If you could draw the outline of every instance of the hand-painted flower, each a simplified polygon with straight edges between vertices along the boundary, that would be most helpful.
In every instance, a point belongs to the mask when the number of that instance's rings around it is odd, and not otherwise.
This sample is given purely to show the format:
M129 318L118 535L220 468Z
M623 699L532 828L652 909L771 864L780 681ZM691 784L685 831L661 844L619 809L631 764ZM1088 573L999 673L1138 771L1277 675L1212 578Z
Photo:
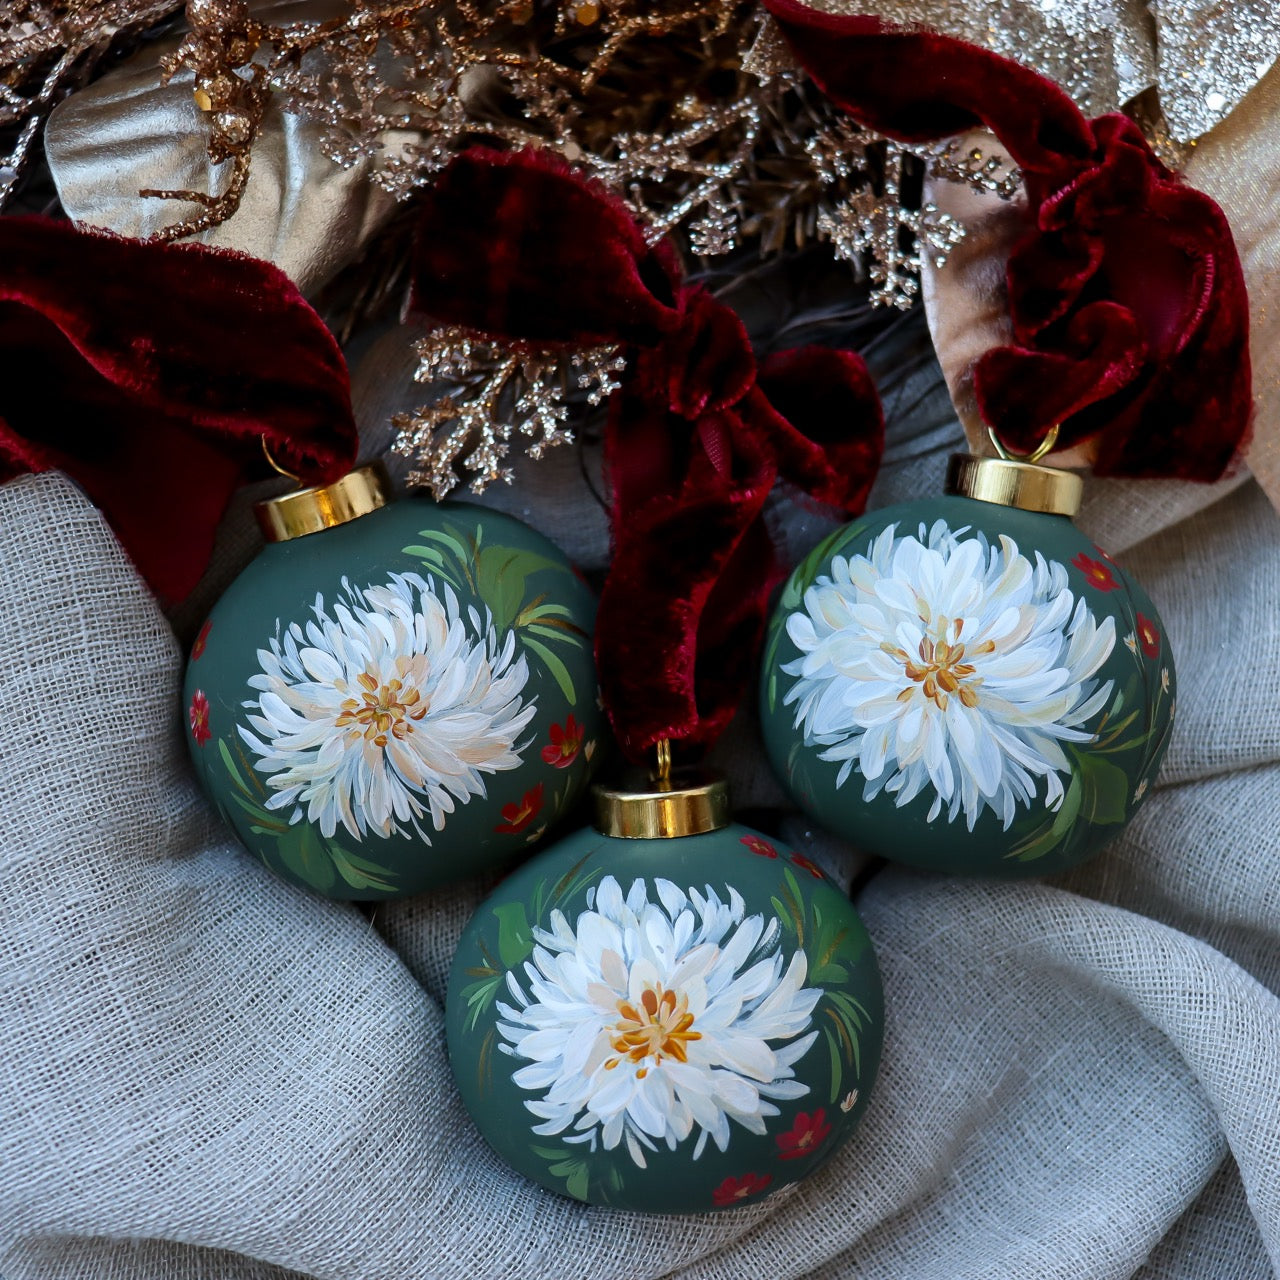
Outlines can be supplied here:
M538 783L523 795L519 803L511 802L504 805L501 810L503 822L494 828L495 832L503 834L516 834L526 829L542 809L544 789L543 783Z
M739 1177L728 1176L712 1193L713 1204L719 1207L723 1207L739 1203L749 1198L760 1195L769 1187L773 1180L771 1175L749 1172Z
M583 726L576 721L570 712L563 727L557 724L552 724L549 731L550 743L542 748L541 755L543 761L557 768L566 768L575 761L582 747L583 735Z
M196 689L193 694L189 709L189 722L191 733L198 746L203 747L212 735L209 725L210 706L206 695L202 690Z
M1144 654L1149 658L1157 658L1160 653L1160 633L1152 621L1138 612L1136 620L1136 633Z
M208 637L211 631L212 621L210 619L205 621L192 646L190 657L192 661L198 660L204 653Z
M1089 585L1100 591L1108 592L1119 588L1121 584L1115 577L1110 566L1102 561L1096 560L1081 552L1070 562L1083 573Z
M791 862L818 879L823 879L823 871L814 861L803 855L798 853L791 853L790 858Z
M1059 808L1071 766L1060 744L1094 739L1086 724L1106 707L1114 685L1094 678L1115 645L1115 621L1109 616L1101 624L1069 588L1067 568L1036 553L1031 561L1005 535L992 547L982 533L952 532L941 519L915 536L900 536L894 524L877 536L867 555L837 556L787 621L787 632L802 654L782 669L798 678L785 697L808 744L824 747L819 758L841 764L835 785L842 785L856 765L864 779L864 799L892 793L899 808L926 791L934 796L926 819L952 822L963 812L969 830L989 807L1007 830L1019 805L1032 806L1040 777L1045 780L1045 806Z
M646 1167L645 1150L674 1149L698 1128L692 1159L698 1159L709 1137L722 1152L729 1147L731 1119L754 1134L766 1134L765 1118L780 1114L770 1099L795 1099L809 1093L792 1069L818 1038L810 1023L822 991L804 987L808 964L803 950L784 961L777 919L746 914L743 898L730 886L727 904L711 888L683 890L664 878L652 881L657 901L650 901L647 881L635 879L625 897L616 879L607 875L588 896L587 907L572 925L561 911L552 911L548 929L536 929L533 959L506 976L512 1003L497 1003L502 1050L529 1063L513 1073L515 1085L538 1095L524 1104L539 1121L532 1132L612 1150L624 1142L635 1165Z
M811 1114L802 1111L797 1115L792 1128L776 1136L780 1159L794 1159L808 1156L824 1141L831 1131L831 1125L826 1121L824 1108L818 1108Z
M778 855L776 848L768 841L761 837L749 834L740 838L740 843L753 853L759 856L776 859Z
M248 681L259 697L245 702L252 730L239 728L272 792L267 808L288 810L291 824L306 818L331 837L340 824L357 840L370 833L383 837L412 833L429 842L420 820L428 814L437 832L456 805L486 794L484 776L519 766L523 747L516 742L536 710L520 698L529 676L526 658L517 655L514 630L500 642L491 621L469 607L464 614L453 591L415 574L394 574L386 585L355 589L346 580L331 613L319 594L305 628L294 621L257 653L263 672Z

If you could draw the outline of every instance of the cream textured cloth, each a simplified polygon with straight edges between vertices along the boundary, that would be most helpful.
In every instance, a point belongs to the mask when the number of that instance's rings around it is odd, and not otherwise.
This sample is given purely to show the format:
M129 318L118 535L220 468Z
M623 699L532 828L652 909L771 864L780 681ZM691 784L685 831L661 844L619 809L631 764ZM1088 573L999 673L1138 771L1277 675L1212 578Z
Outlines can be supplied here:
M99 517L70 483L50 474L0 486L0 1023L0 1275L15 1280L493 1280L730 1280L800 1276L868 1280L1263 1280L1280 1260L1280 804L1280 720L1275 713L1280 602L1280 519L1252 484L1165 528L1145 505L1111 513L1114 540L1161 608L1180 663L1180 723L1161 786L1127 834L1096 861L1058 883L992 884L883 869L859 896L883 969L889 1015L883 1071L863 1127L829 1167L791 1194L712 1218L649 1219L581 1207L516 1178L488 1151L460 1107L445 1063L440 1002L453 941L484 888L476 884L362 913L279 883L236 847L198 796L187 769L179 715L180 652L171 630ZM591 509L586 489L570 455L496 496L556 533ZM936 487L955 428L894 439L878 502ZM766 805L747 731L737 731L739 801ZM375 347L356 386L366 406L383 368Z

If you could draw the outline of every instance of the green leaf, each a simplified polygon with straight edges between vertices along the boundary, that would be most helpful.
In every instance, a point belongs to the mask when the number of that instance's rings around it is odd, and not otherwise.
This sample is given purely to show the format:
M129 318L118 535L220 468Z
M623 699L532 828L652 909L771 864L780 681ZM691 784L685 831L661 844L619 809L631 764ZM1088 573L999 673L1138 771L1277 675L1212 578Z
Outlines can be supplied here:
M848 969L844 966L830 961L814 968L812 972L812 982L824 986L834 983L842 983L847 981L849 976Z
M502 984L501 974L469 985L463 988L462 993L467 1002L468 1014L464 1029L469 1032L474 1031L480 1019L491 1005Z
M839 1099L843 1068L838 1040L829 1028L824 1028L824 1035L827 1042L830 1056L831 1077L832 1081L829 1101L832 1105Z
M320 892L327 892L337 881L334 865L321 848L309 823L301 822L290 827L275 841L275 852L281 863L298 878Z
M351 887L358 890L369 889L392 892L396 886L394 873L386 868L349 853L331 841L328 846L329 856L342 879Z
M533 936L523 902L515 901L495 907L493 913L499 923L498 948L499 958L506 968L511 969L522 963L533 951Z
M581 1163L574 1174L566 1180L566 1191L568 1195L581 1201L586 1201L588 1196L589 1184L588 1172L585 1163Z
M1091 755L1081 755L1078 759L1078 767L1082 785L1079 814L1087 821L1095 825L1124 823L1127 814L1130 786L1128 773L1107 760Z
M568 701L574 705L578 703L571 676L561 659L547 648L544 643L522 633L521 638L524 644L541 658L548 671L553 677Z
M789 906L784 904L778 897L774 896L770 900L776 914L783 926L791 933L797 933L796 922Z

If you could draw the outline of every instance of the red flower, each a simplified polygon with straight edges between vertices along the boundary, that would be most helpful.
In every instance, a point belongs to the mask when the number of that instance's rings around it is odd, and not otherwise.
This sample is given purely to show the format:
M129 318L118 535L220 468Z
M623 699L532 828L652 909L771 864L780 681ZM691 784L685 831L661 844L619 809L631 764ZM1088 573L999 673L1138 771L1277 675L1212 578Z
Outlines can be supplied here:
M1142 614L1138 612L1136 622L1137 635L1144 653L1149 658L1156 658L1160 652L1160 634L1153 622Z
M211 618L204 623L193 644L190 656L193 661L199 659L205 650L206 644L211 628Z
M525 830L541 810L543 799L543 784L539 783L526 793L518 804L514 802L504 805L500 814L505 821L494 828L495 832L505 834L514 834Z
M1083 573L1089 584L1099 591L1108 592L1116 589L1121 585L1115 578L1109 565L1100 560L1096 560L1082 552L1072 559L1071 563Z
M756 835L748 835L740 838L740 842L753 853L763 857L778 858L777 849L768 841Z
M776 1136L780 1159L802 1158L812 1153L831 1132L831 1126L825 1121L825 1109L819 1108L813 1113L800 1112L796 1117L792 1129Z
M738 1178L728 1176L712 1193L713 1203L717 1206L729 1206L740 1202L763 1192L772 1183L772 1175L749 1172Z
M193 695L189 709L189 721L192 734L197 744L202 747L211 737L211 732L209 726L209 713L210 709L207 697L203 691L197 689Z
M576 760L582 746L583 728L570 712L563 728L557 724L552 724L549 732L550 744L542 748L541 755L543 761L557 768L566 768Z
M791 861L796 865L807 871L816 878L822 879L824 874L819 866L814 862L802 854L791 853Z

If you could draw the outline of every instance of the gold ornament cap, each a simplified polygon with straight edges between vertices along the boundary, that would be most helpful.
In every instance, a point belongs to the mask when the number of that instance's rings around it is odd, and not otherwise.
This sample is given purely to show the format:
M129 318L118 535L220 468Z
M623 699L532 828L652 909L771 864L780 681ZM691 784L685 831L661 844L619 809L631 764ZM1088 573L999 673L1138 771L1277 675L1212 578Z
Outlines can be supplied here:
M730 809L727 783L717 776L693 771L671 772L670 744L664 740L658 743L658 768L633 785L614 787L597 784L592 789L597 829L607 836L630 839L670 839L702 834L724 828L730 824Z
M1061 426L1054 424L1033 452L1023 455L1012 454L1003 444L993 427L988 427L988 435L998 457L954 455L949 463L946 493L1033 512L1074 517L1080 507L1084 487L1080 476L1070 471L1038 465L1057 445Z
M255 513L264 536L268 542L281 542L305 536L347 523L388 505L391 500L390 481L383 464L376 462L350 472L331 484L306 488L280 495L256 504Z
M1073 517L1079 512L1083 491L1081 476L1072 472L1011 459L954 455L949 464L946 486L947 493L1028 511Z

